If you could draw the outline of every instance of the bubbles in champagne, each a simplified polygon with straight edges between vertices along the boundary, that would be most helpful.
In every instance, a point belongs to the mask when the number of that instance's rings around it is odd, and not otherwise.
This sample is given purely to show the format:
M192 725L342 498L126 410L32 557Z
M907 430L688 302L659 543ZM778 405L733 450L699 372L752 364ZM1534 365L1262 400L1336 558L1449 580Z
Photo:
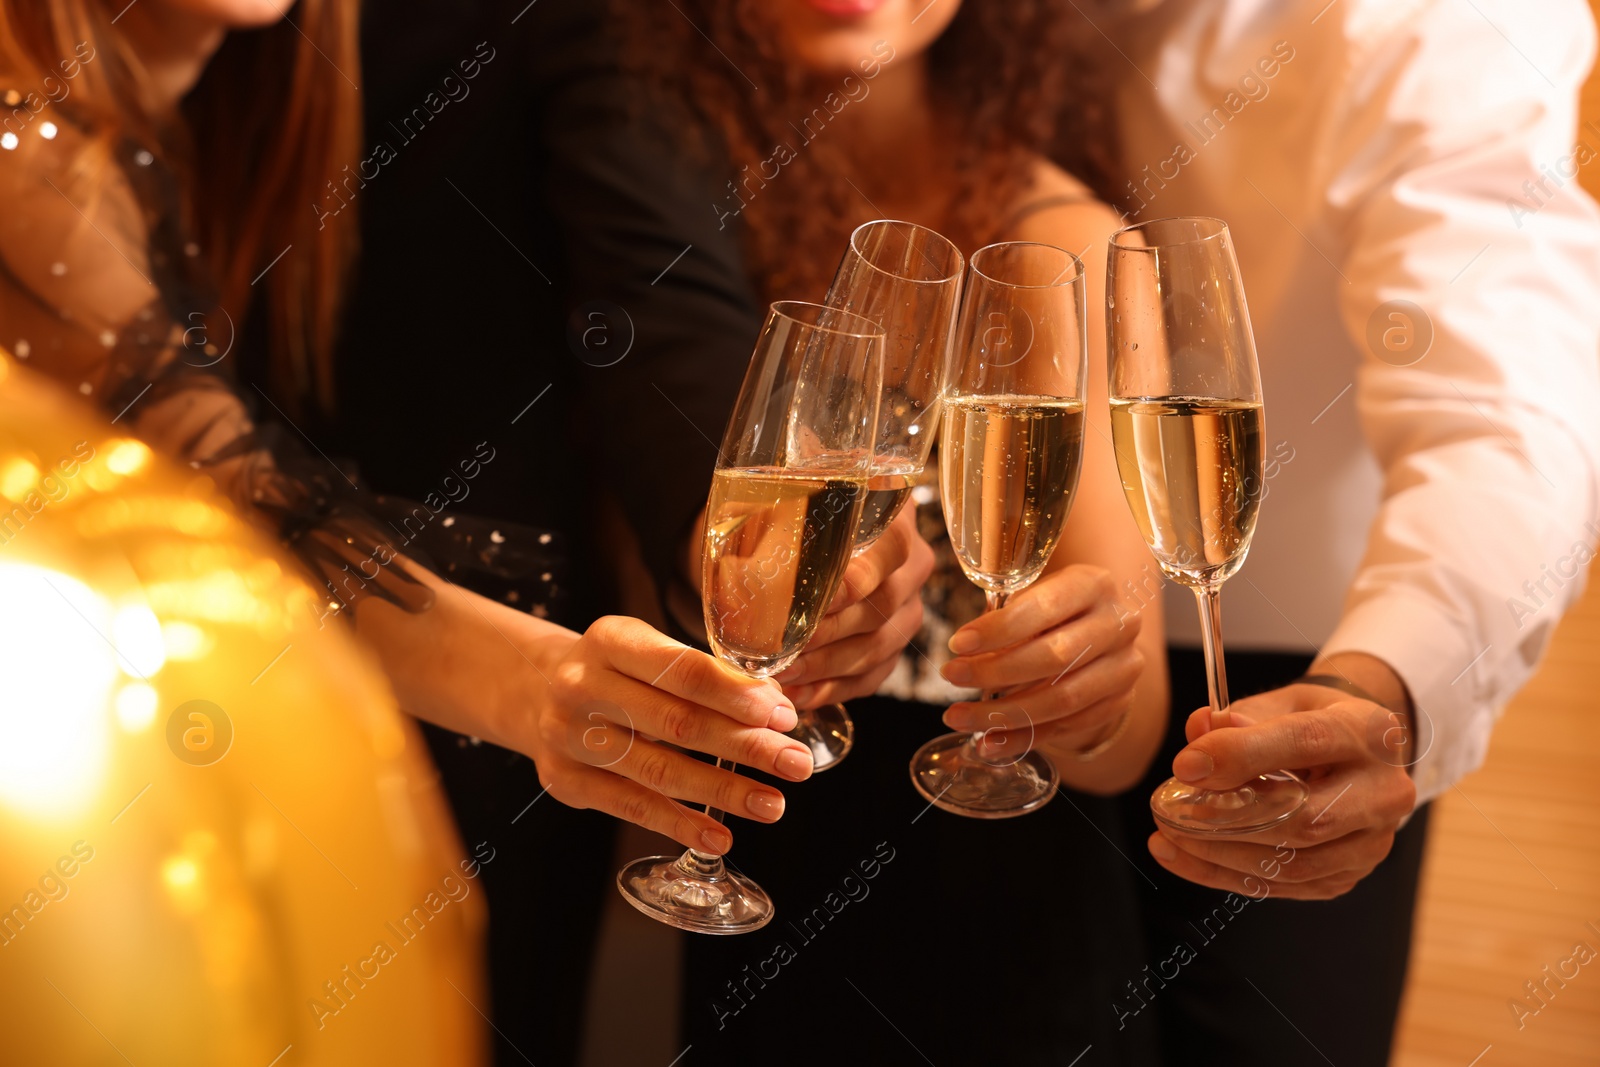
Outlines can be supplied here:
M1221 582L1236 572L1244 561L1255 528L1263 484L1263 413L1260 403L1209 398L1174 397L1114 399L1111 403L1112 432L1119 472L1134 518L1164 573L1175 580L1190 586Z
M941 439L942 494L952 547L969 579L987 591L1011 592L1029 585L1042 571L1059 538L1076 489L1081 462L1084 413L1082 401L1033 396L971 396L947 400Z
M715 653L751 675L780 673L808 643L835 596L850 559L865 496L866 474L844 475L806 469L756 468L716 470L708 506L702 585L707 632Z
M855 550L858 554L873 545L895 519L909 497L918 475L917 467L908 462L895 466L876 469L868 480L862 514L855 541Z

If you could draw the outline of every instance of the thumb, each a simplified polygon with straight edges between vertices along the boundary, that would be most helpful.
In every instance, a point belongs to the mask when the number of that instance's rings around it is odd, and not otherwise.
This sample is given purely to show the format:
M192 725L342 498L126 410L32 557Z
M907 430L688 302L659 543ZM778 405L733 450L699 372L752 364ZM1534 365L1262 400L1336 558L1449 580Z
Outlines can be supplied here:
M1307 768L1356 760L1371 756L1364 736L1347 713L1333 708L1274 717L1255 725L1215 729L1192 742L1173 759L1173 774L1181 780L1211 790L1231 789L1255 777L1287 768Z
M1255 725L1257 721L1253 716L1230 707L1219 716L1214 714L1210 707L1202 707L1191 714L1186 722L1185 731L1186 740L1191 743L1212 730L1227 727L1239 727Z

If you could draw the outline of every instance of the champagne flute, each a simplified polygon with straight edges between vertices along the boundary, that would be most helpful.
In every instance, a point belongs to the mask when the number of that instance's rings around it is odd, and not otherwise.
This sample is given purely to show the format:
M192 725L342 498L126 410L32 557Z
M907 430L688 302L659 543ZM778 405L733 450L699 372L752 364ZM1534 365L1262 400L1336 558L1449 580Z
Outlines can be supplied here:
M1081 464L1087 353L1084 267L1075 255L1051 245L1021 242L990 245L972 255L956 340L956 364L945 400L940 441L941 496L951 545L967 578L984 590L988 611L1000 609L1011 594L1027 587L1041 575L1061 534L1075 494ZM999 738L986 742L986 732L946 734L923 745L911 760L912 783L930 803L958 815L992 819L1016 816L1037 809L1053 797L1060 777L1050 760L1029 746L1019 752L1007 751Z
M885 328L884 376L872 470L854 549L856 556L867 551L898 516L922 473L937 434L940 405L962 282L963 256L952 242L927 228L896 220L877 220L856 228L823 303L865 316ZM798 724L788 735L811 747L817 772L836 766L853 746L854 725L843 703L800 712Z
M1138 526L1165 576L1194 590L1199 606L1213 727L1227 725L1228 698L1222 649L1220 588L1243 564L1255 529L1262 492L1264 415L1255 344L1230 232L1220 219L1186 217L1150 221L1114 233L1108 253L1108 334L1111 422L1116 458L1125 494ZM1206 791L1171 778L1152 794L1151 809L1162 824L1194 834L1248 834L1292 817L1309 795L1305 785L1288 772L1277 772L1230 791Z
M838 590L850 560L870 472L882 371L883 331L876 323L845 311L814 304L783 302L772 304L723 438L707 507L701 583L706 630L713 652L749 677L769 677L782 672L807 644ZM680 929L709 934L746 933L766 925L774 914L771 899L752 879L729 869L721 857L690 848L679 857L655 856L634 861L618 871L618 885L625 898L643 913ZM708 805L706 813L721 822L725 813ZM732 770L732 762L718 759L717 767Z

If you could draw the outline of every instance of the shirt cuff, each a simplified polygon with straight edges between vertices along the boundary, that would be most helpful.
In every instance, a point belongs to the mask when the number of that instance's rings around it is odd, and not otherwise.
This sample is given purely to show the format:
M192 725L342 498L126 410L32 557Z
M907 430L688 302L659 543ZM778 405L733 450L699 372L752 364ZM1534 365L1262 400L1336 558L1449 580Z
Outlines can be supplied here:
M1474 648L1461 622L1422 598L1396 591L1361 599L1348 610L1321 651L1323 657L1360 651L1388 663L1406 686L1413 704L1414 756L1411 772L1416 789L1416 806L1433 799L1483 763L1494 716L1488 703L1481 698L1477 675L1483 668L1483 649Z

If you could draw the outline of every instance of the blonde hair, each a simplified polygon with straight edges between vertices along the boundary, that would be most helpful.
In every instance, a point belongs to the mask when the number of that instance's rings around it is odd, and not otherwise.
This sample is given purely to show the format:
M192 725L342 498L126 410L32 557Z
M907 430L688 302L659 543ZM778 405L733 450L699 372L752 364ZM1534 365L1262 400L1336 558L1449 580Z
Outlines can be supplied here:
M130 136L157 153L179 178L186 221L197 235L219 286L219 304L242 323L255 290L252 282L287 245L289 251L261 281L271 334L273 384L294 402L312 396L326 409L333 404L332 354L344 285L359 237L355 218L323 227L312 208L328 182L359 160L363 134L359 93L359 5L353 0L299 0L281 22L265 28L230 33L176 113L160 113L137 55L119 34L105 0L0 0L0 50L15 75L61 80L66 64L89 54L92 60L73 64L70 109L102 145Z

